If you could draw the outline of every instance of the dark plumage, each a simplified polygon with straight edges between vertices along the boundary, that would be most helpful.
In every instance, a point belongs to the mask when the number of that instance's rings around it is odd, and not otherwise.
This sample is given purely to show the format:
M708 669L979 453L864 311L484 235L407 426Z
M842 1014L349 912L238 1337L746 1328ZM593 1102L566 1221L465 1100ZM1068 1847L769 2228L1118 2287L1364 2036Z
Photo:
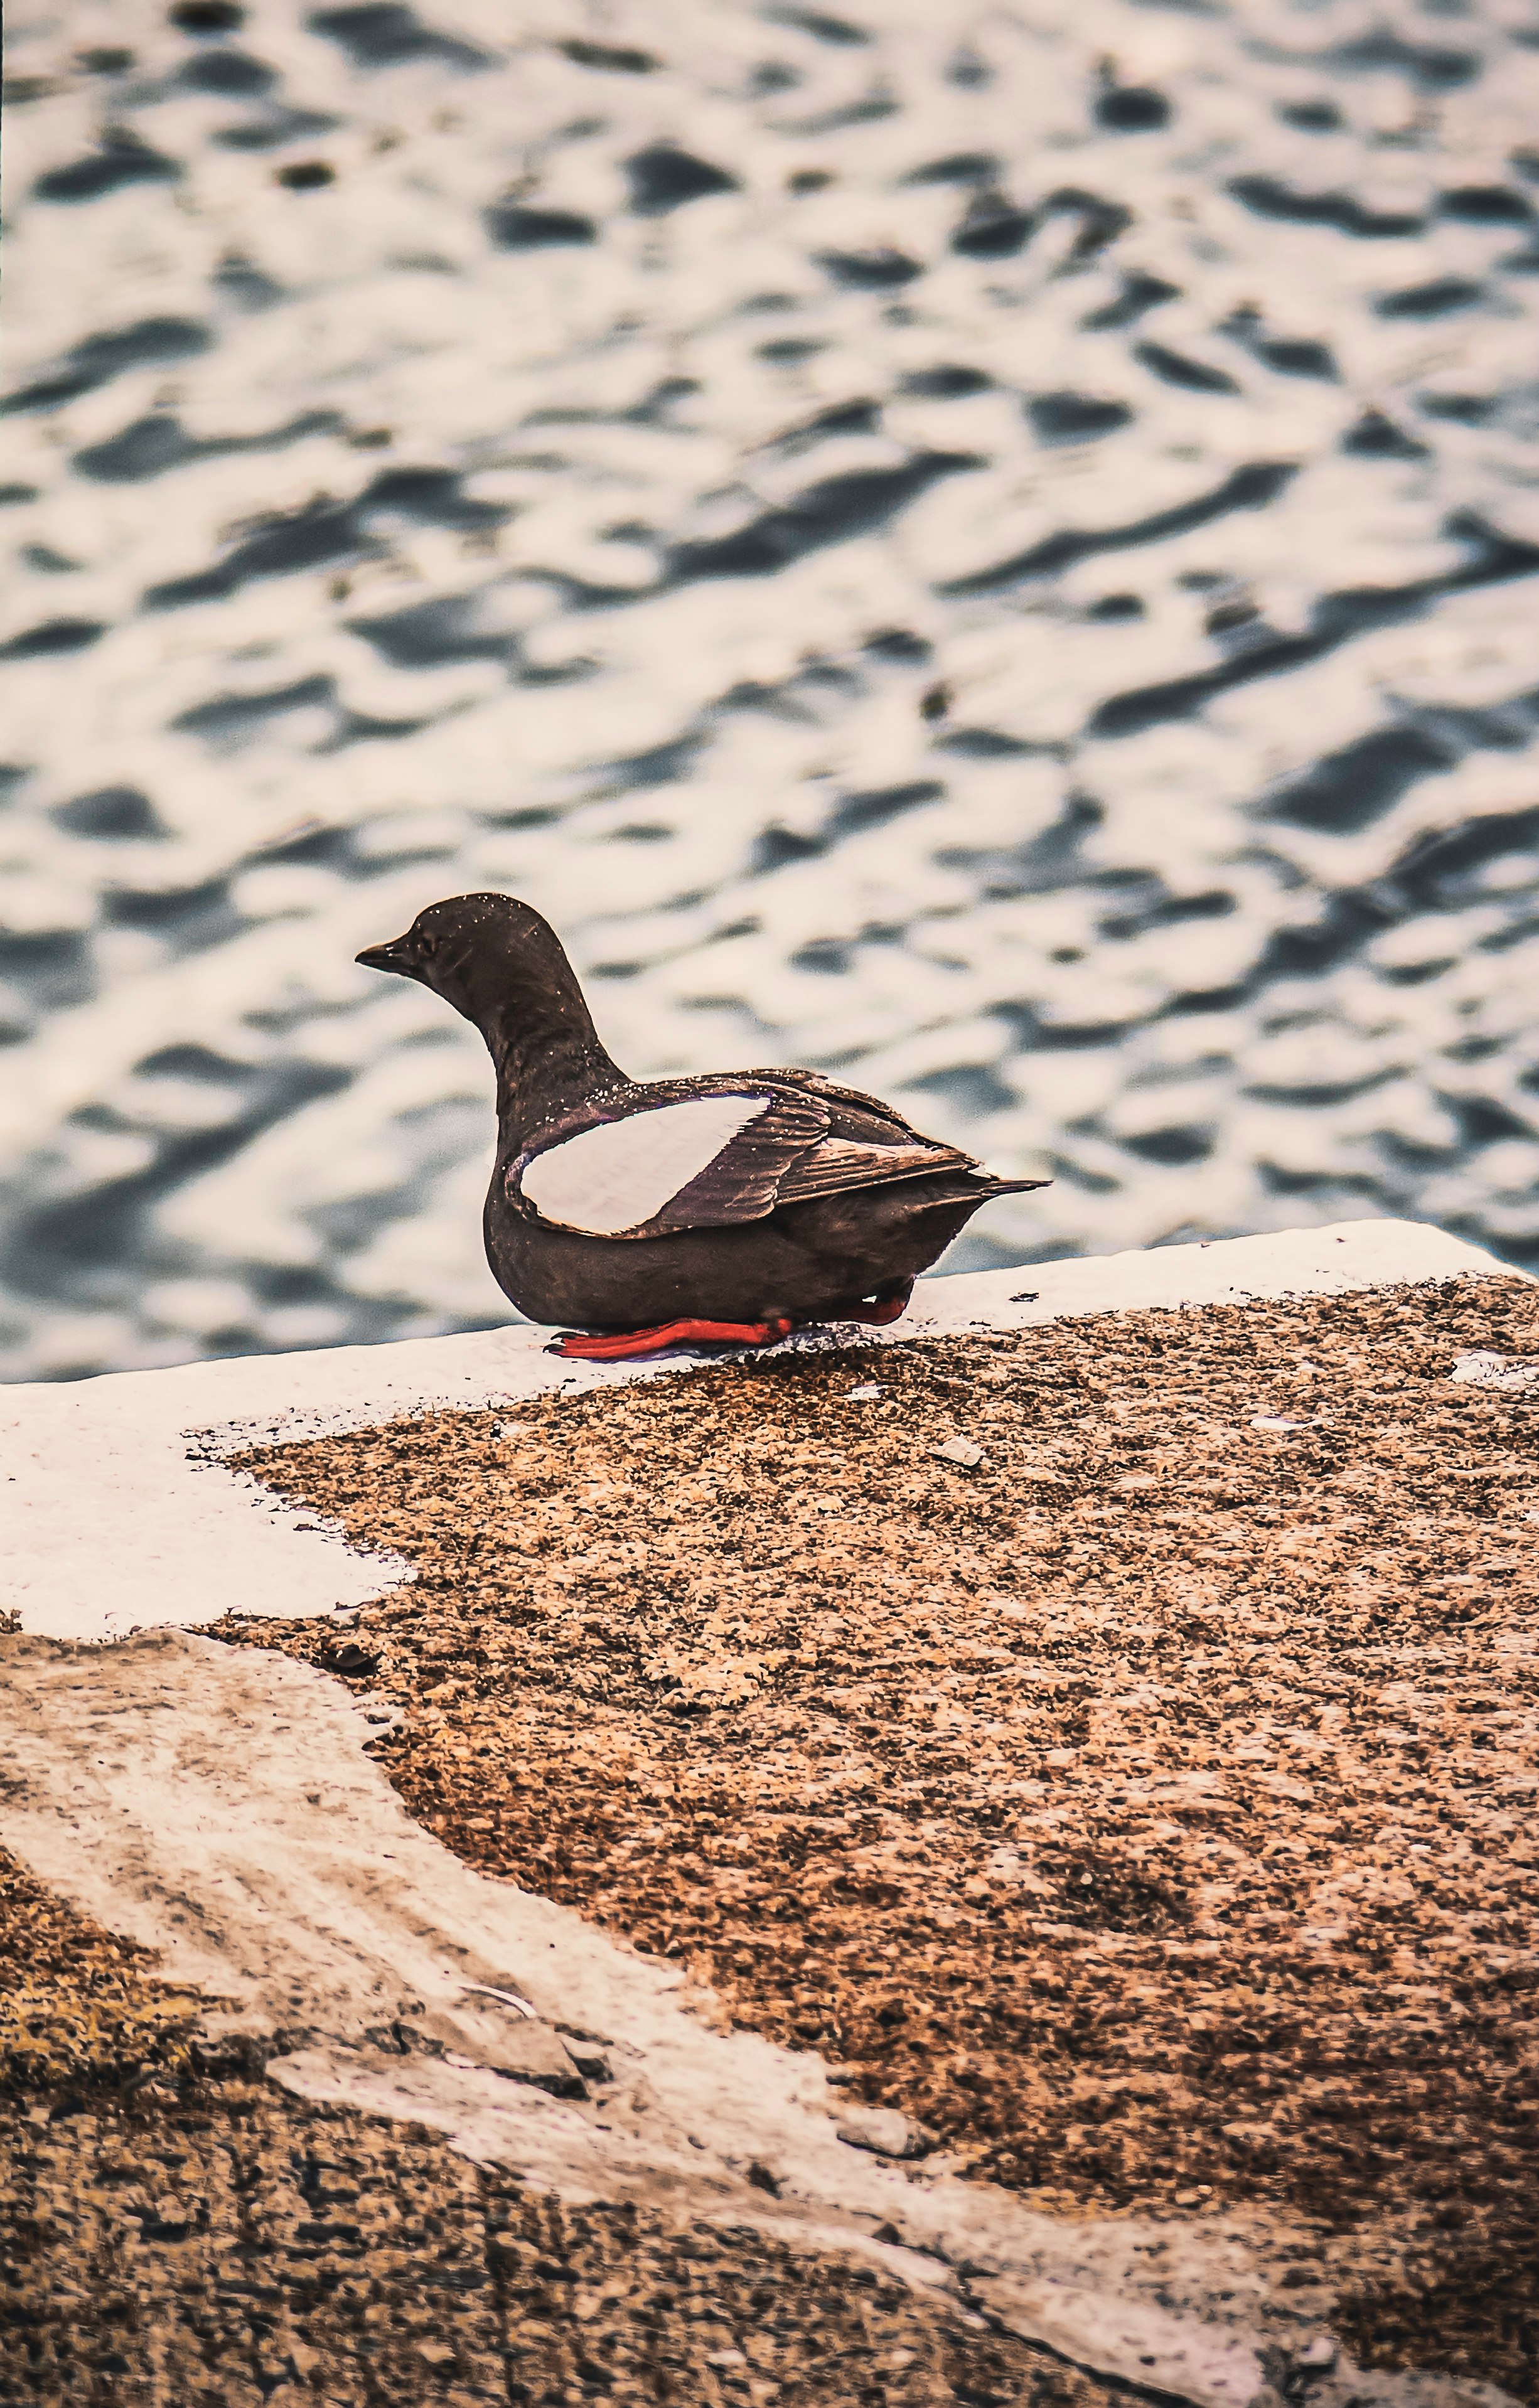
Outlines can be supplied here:
M452 898L424 910L403 938L361 952L360 964L412 978L438 993L481 1030L496 1065L498 1148L483 1217L487 1259L505 1294L534 1321L575 1323L595 1335L563 1340L561 1352L611 1360L698 1338L763 1344L797 1326L837 1318L896 1319L915 1281L985 1201L1047 1182L993 1178L963 1152L921 1136L890 1107L804 1069L767 1069L634 1083L600 1045L576 977L554 931L529 906L489 892Z

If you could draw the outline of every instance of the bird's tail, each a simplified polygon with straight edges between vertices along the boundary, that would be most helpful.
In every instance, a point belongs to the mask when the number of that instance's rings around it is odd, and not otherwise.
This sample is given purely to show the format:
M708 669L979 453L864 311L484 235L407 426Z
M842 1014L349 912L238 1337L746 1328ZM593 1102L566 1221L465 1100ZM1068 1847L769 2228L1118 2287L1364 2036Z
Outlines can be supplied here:
M1054 1183L1044 1179L1005 1179L979 1169L956 1172L942 1171L923 1182L923 1195L913 1195L908 1208L913 1214L948 1213L954 1215L960 1210L966 1216L999 1197L1031 1191ZM895 1185L893 1193L902 1195L902 1185Z
M1004 1179L990 1173L975 1173L969 1180L969 1192L979 1194L985 1201L1007 1194L1029 1192L1053 1184L1052 1180L1036 1178Z

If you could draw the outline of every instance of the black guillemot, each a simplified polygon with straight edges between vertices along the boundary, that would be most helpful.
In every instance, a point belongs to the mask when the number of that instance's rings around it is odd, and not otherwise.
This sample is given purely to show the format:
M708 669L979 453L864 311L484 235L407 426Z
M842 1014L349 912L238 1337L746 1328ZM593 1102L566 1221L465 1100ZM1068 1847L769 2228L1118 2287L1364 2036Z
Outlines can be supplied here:
M452 897L423 910L405 936L358 953L360 965L413 979L440 996L481 1031L496 1066L498 1145L482 1223L488 1263L506 1296L532 1321L580 1326L553 1350L577 1359L621 1360L695 1341L769 1344L798 1326L833 1320L895 1321L906 1308L913 1283L984 1202L1049 1182L995 1177L963 1151L921 1136L891 1107L805 1069L752 1070L636 1082L624 1076L600 1043L576 976L554 930L530 906L497 893Z

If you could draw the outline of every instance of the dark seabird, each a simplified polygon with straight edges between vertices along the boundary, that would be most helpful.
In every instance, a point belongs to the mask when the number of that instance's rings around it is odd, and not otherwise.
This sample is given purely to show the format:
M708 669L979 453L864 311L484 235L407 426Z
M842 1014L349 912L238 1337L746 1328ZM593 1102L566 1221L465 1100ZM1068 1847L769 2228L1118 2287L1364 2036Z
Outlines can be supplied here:
M439 995L481 1031L496 1066L498 1146L483 1218L487 1260L503 1292L531 1320L580 1326L553 1350L581 1359L619 1360L693 1341L769 1344L798 1326L834 1319L890 1323L904 1312L914 1282L985 1201L1049 1182L997 1178L962 1151L921 1136L892 1107L804 1069L766 1069L633 1082L600 1044L577 979L553 929L530 906L496 893L451 897L424 910L402 938L360 952L359 964L411 978Z

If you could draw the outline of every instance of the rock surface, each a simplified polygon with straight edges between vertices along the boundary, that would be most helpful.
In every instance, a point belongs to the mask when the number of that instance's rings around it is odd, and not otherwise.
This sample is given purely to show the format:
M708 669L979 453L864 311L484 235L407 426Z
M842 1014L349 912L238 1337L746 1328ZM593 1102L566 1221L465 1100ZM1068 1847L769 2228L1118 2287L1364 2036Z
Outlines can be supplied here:
M600 2224L597 2366L623 2382L769 2382L749 2334L719 2326L640 2365L630 2306L683 2231L732 2287L720 2243L747 2236L793 2356L803 2306L872 2279L930 2300L934 2347L1015 2336L977 2380L992 2398L1039 2399L1038 2341L1085 2367L1217 2408L1270 2398L1476 2404L1533 2388L1527 2032L1534 1986L1520 1818L1534 1778L1532 1406L1523 1391L1454 1378L1465 1354L1532 1358L1534 1291L1511 1278L1364 1286L1368 1258L1448 1241L1380 1228L1043 1269L1005 1325L962 1331L967 1311L856 1354L822 1341L678 1378L508 1383L495 1412L438 1412L432 1382L496 1394L490 1340L158 1376L66 1398L18 1397L31 1503L137 1419L172 1572L239 1592L241 1559L214 1542L232 1434L200 1440L184 1529L174 1469L193 1392L333 1428L249 1465L290 1498L271 1557L416 1579L328 1624L225 1625L280 1656L162 1634L104 1651L0 1640L1 1828L27 1862L0 1869L0 2092L20 2112L7 2292L43 2397L84 2362L135 2378L158 2350L243 2399L245 2350L280 2324L288 2356L253 2358L258 2390L300 2383L354 2344L282 2270L236 2271L223 2207L209 2275L189 2133L259 2132L239 2176L309 2184L315 2115L346 2136L363 2246L318 2277L324 2300L362 2300L396 2398L527 2373L444 2358L431 2240L467 2157ZM132 2235L181 2257L196 2348L154 2267L59 2211L71 2186L87 2204L133 2159ZM945 2399L912 2329L890 2354L852 2359L872 2399ZM1167 1309L1273 1282L1290 1247L1325 1291L1315 1299ZM892 2142L924 2117L943 2145L913 2159L842 2144L839 2126ZM1167 1308L1083 1320L1097 1282ZM985 1444L971 1471L927 1451L959 1422ZM597 2378L560 2354L537 2362L551 2400ZM338 1433L370 1386L409 1419ZM411 1824L369 1753L472 1869ZM596 1913L633 1944L619 1948L550 1898ZM400 1553L345 1557L340 1534Z
M406 1711L381 1752L411 1808L469 1861L561 1898L712 1985L736 2023L838 2058L858 2096L931 2127L960 2163L1058 2213L1160 2213L1215 2230L1239 2214L1276 2235L1267 2283L1284 2332L1344 2317L1369 2356L1519 2382L1534 2313L1532 1805L1539 1782L1539 1460L1527 1395L1455 1380L1462 1354L1533 1351L1536 1290L1521 1281L1472 1279L1310 1300L1103 1317L850 1353L794 1354L486 1415L445 1415L264 1452L250 1466L289 1497L419 1564L415 1586L363 1612L381 1670L365 1687ZM967 1471L930 1454L963 1406L987 1463ZM880 1366L882 1398L851 1401L851 1371ZM309 1654L311 1625L249 1633Z

